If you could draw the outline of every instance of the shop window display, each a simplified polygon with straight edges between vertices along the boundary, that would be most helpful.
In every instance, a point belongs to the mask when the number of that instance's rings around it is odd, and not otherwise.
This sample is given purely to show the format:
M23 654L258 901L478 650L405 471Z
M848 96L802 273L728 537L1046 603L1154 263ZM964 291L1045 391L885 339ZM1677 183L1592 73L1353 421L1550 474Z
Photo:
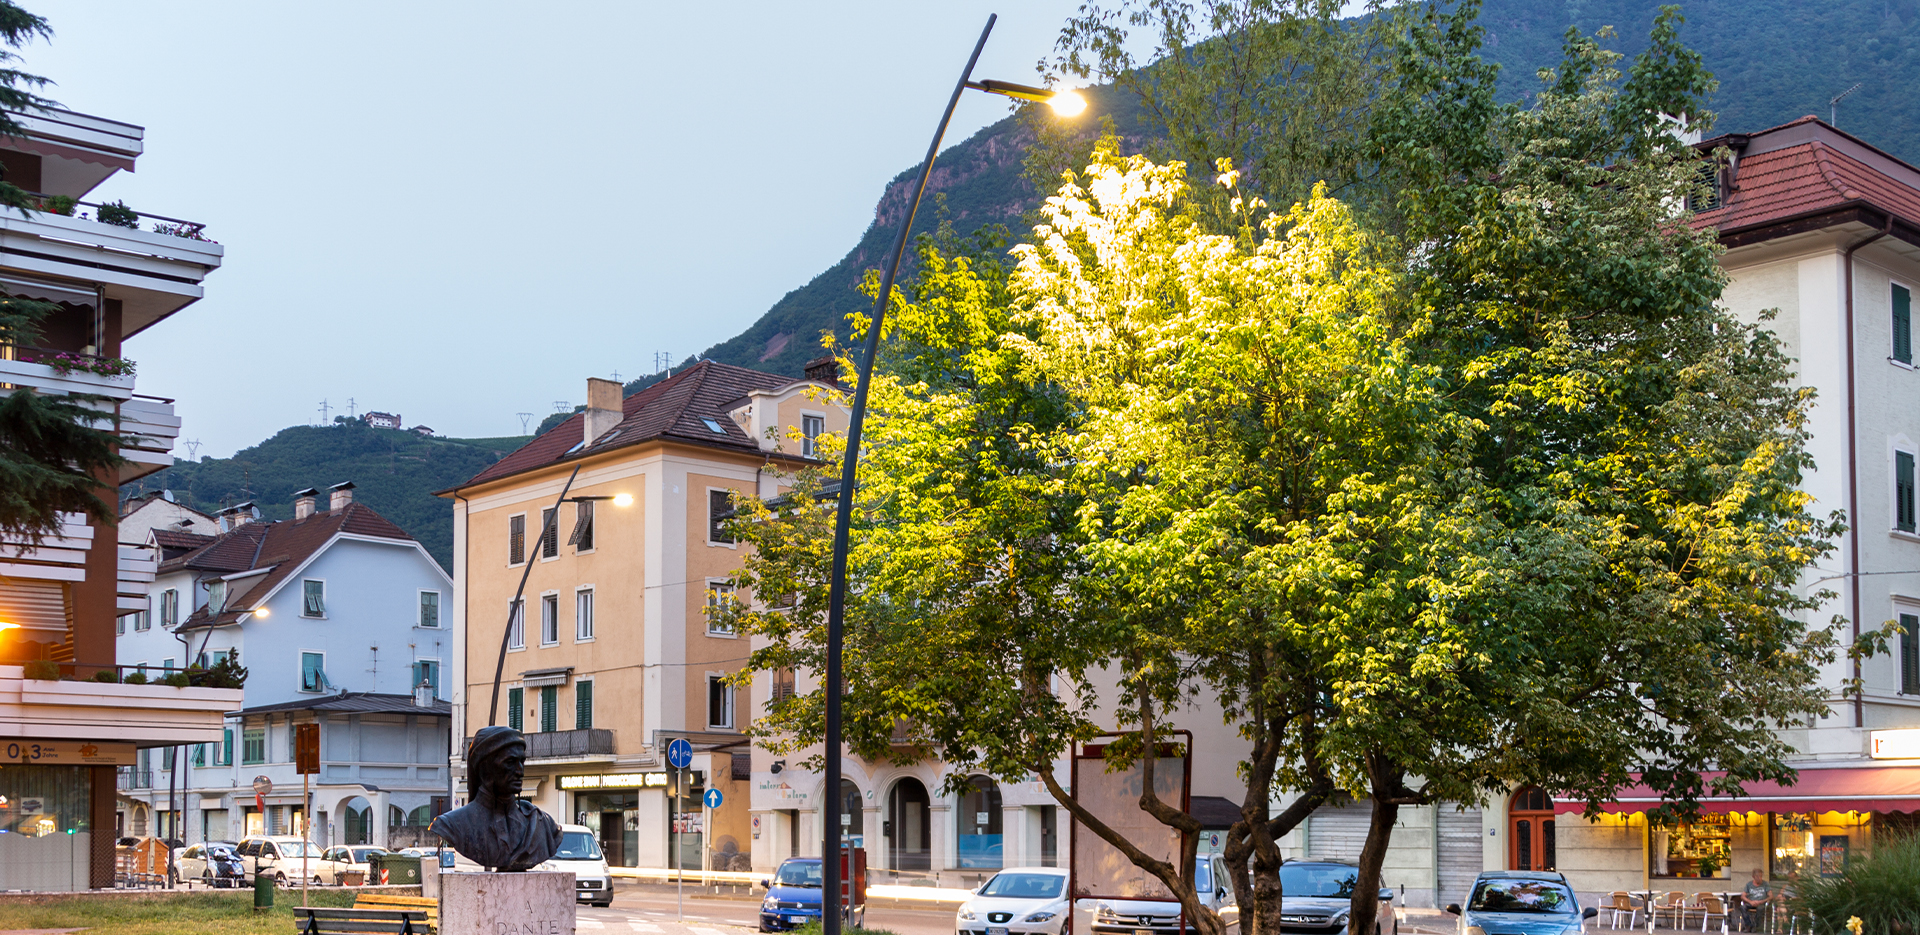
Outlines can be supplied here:
M1655 827L1652 831L1650 875L1657 878L1727 879L1731 853L1731 833L1728 816L1724 814L1702 814L1696 823L1679 823Z
M88 887L89 809L91 782L87 767L32 765L0 765L0 879L7 888L51 890L83 890Z
M1832 877L1843 873L1856 847L1864 847L1871 816L1861 813L1802 812L1772 814L1769 821L1771 873L1776 880L1816 874Z

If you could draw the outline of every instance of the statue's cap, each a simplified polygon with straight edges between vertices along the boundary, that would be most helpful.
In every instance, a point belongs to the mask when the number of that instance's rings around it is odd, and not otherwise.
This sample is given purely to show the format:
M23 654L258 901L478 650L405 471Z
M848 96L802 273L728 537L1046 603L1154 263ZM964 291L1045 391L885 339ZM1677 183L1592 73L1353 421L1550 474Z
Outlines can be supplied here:
M514 748L518 748L518 755L525 757L526 743L524 736L520 731L501 726L489 726L479 730L474 736L467 758L469 763L486 761L506 754Z

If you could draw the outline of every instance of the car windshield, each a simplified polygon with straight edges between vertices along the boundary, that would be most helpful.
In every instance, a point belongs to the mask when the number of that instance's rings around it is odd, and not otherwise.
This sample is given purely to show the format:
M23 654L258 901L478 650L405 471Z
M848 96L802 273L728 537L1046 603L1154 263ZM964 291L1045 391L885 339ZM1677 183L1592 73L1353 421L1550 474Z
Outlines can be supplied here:
M568 860L597 860L602 858L602 853L592 833L571 831L563 833L560 847L553 855L553 859Z
M1050 899L1059 897L1063 887L1064 877L1056 874L1002 872L994 876L981 890L981 895L993 897L1014 898Z
M1357 880L1356 868L1335 865L1286 864L1281 867L1280 877L1283 897L1313 897L1351 899Z
M823 867L820 862L796 862L791 861L783 863L779 868L775 879L778 885L817 888L822 886Z
M1489 880L1482 882L1473 895L1469 909L1481 911L1560 913L1569 912L1573 902L1570 892L1563 886L1553 882L1534 880Z
M297 859L304 856L318 859L321 855L320 849L315 845L305 842L294 841L290 842L274 842L281 857Z

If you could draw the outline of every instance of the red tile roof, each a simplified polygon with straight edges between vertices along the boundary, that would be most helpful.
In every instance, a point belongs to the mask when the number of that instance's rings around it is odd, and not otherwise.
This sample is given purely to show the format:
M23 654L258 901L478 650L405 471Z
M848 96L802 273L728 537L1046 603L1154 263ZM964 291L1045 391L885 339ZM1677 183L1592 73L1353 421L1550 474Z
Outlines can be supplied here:
M1920 170L1811 116L1755 134L1725 136L1701 144L1702 149L1725 144L1737 154L1731 184L1721 207L1695 215L1695 225L1716 227L1724 237L1796 220L1813 218L1850 208L1868 207L1920 225Z
M338 534L343 533L412 542L414 538L370 508L355 501L335 510L314 513L306 519L247 524L221 535L194 552L161 563L160 573L189 569L229 574L266 568L267 573L233 582L237 590L228 596L228 610L211 617L203 606L182 622L181 629L233 623Z
M584 413L578 413L490 466L453 491L567 460L570 454L594 454L652 440L668 439L760 455L761 449L728 414L753 390L775 390L801 381L785 376L704 360L690 368L623 400L623 419L590 447L575 453L584 433ZM716 432L705 423L710 418L722 431Z

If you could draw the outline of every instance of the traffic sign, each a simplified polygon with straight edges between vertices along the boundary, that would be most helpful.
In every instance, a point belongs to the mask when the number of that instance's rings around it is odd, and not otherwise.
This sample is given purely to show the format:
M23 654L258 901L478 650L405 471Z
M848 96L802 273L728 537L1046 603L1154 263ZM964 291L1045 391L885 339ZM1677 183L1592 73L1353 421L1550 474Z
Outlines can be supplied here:
M724 800L721 791L710 787L705 793L703 801L705 806L710 809L719 808Z
M667 753L669 764L673 767L679 769L687 768L691 762L693 750L689 741L683 737L674 740L669 744Z

